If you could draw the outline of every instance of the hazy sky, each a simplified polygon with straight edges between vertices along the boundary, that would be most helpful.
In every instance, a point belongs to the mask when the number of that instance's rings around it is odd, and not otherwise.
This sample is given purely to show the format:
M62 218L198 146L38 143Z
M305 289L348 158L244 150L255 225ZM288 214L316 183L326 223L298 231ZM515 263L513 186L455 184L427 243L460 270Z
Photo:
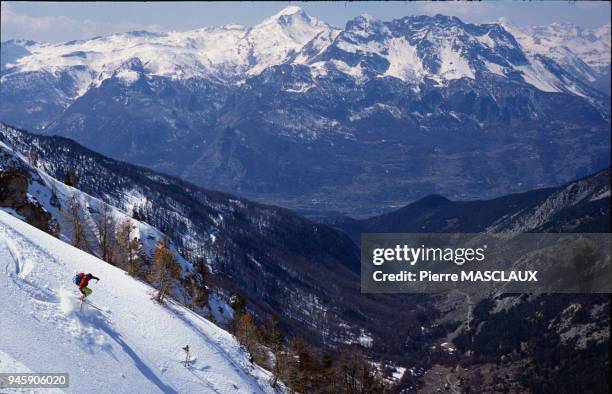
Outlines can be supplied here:
M1 33L3 41L14 38L24 38L44 42L58 42L132 30L164 31L169 30L186 30L215 25L221 25L232 22L250 26L277 12L288 5L299 5L310 15L337 26L344 26L347 20L364 13L386 20L413 14L434 14L439 13L457 16L467 22L485 22L504 16L519 26L526 25L548 24L556 21L571 22L584 27L597 27L609 22L611 14L610 2L537 1L533 2L489 1L476 3L444 2L329 2L325 3L283 2L233 3L157 2L150 3L128 2L62 3L40 2L22 2L2 1L1 12Z

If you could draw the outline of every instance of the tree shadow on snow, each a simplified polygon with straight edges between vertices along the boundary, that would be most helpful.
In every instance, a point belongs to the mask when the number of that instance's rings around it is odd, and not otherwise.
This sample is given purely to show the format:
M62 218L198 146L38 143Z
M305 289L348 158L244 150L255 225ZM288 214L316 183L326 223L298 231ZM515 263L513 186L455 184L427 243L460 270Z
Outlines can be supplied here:
M256 391L261 389L259 381L253 376L247 373L240 364L233 360L231 355L224 349L205 332L186 316L187 312L194 318L210 323L205 318L191 311L182 311L177 308L181 305L171 300L166 304L164 304L164 307L200 335L204 341L208 344L210 348L214 349L216 353L221 355L226 360L229 362L236 373L252 386L257 387ZM196 376L197 375L192 368L190 372Z
M100 327L105 333L121 346L124 352L133 360L135 365L138 369L146 378L157 386L162 392L172 394L178 394L178 392L170 386L161 381L154 372L122 338L120 334L105 325Z
M164 383L155 373L139 356L123 339L120 333L111 328L102 312L88 310L90 311L79 314L79 319L90 324L105 333L116 342L133 361L136 367L144 377L157 386L163 393L170 394L178 394L178 392L170 386ZM112 355L115 359L117 358L113 355Z

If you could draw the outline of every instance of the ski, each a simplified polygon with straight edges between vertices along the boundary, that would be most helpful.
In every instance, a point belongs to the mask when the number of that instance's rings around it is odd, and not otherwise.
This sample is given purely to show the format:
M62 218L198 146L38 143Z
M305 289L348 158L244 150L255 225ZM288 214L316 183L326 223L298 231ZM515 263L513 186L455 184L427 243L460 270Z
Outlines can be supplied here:
M81 313L83 309L83 304L86 304L99 311L103 313L107 313L106 311L95 305L89 301L85 299L80 299L80 309Z
M88 301L84 300L83 303L87 304L96 309L104 313L105 313L105 311L99 307L95 305Z

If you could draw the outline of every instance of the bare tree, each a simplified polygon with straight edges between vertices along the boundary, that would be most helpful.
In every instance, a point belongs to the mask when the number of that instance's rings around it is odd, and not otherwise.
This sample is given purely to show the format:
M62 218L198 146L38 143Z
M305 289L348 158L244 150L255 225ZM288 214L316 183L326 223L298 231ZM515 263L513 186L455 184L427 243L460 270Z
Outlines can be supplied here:
M68 198L65 205L66 205L65 209L62 209L62 215L67 223L71 226L72 234L71 238L72 245L82 250L90 252L89 242L87 238L86 227L86 221L83 213L84 209L80 202L77 194L73 193Z
M78 185L78 176L75 168L73 167L69 167L64 177L64 183L69 186L75 187L75 189Z
M274 363L272 370L272 374L273 374L271 383L272 387L276 387L283 373L284 364L287 362L285 353L283 349L284 338L277 321L270 316L267 317L265 328L265 335L267 344L274 355L275 356Z
M132 219L126 218L118 225L116 238L117 252L120 266L133 276L141 276L143 273L143 265L146 258L143 246L140 239L136 237L135 230Z
M192 303L194 307L200 307L208 305L209 299L209 287L211 283L211 275L207 264L203 257L197 257L195 265L195 274L190 279L190 287L192 298Z
M31 150L28 154L28 158L31 165L36 168L37 166L38 168L38 157L35 151L33 150Z
M116 265L114 249L115 241L116 224L112 210L108 204L102 204L101 210L95 219L97 231L97 238L99 249L100 249L101 259L111 264Z
M266 356L260 340L261 340L258 328L250 313L246 310L236 314L232 323L232 327L235 335L240 343L244 345L251 355L251 361L266 366Z
M343 393L361 393L365 394L372 393L382 393L389 392L389 389L384 382L382 375L376 368L369 363L365 355L356 346L341 352L336 363L336 381L340 383L339 391Z
M273 375L270 383L272 387L276 388L279 380L283 380L288 386L292 393L295 387L292 383L297 375L299 367L295 355L286 348L281 348L275 355L275 365L273 369Z
M153 258L153 266L150 278L153 283L157 285L158 292L155 298L158 302L163 303L165 298L169 293L180 276L181 269L180 265L172 252L168 246L168 242L165 239L158 242Z
M296 337L291 340L290 345L290 350L294 353L296 360L293 366L293 370L290 376L289 375L290 382L298 392L311 392L315 391L313 387L315 385L315 381L319 379L319 371L316 352L314 348L310 346L300 337Z

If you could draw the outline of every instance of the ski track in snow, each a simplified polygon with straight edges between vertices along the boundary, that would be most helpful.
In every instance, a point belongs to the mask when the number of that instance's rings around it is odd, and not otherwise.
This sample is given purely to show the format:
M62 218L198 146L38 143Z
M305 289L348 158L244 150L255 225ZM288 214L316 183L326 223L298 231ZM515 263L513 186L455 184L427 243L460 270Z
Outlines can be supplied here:
M117 393L192 393L252 393L275 392L269 385L270 373L249 362L247 355L231 335L200 316L174 302L162 306L151 299L155 289L130 277L122 271L24 223L4 212L0 212L0 295L3 313L0 322L0 372L69 372L71 385L64 392L108 392L110 388ZM70 282L75 271L91 272L101 278L99 283L92 282L93 295L88 300L100 310L84 304L81 311L76 287ZM197 360L189 369L182 364L183 353L181 347L189 343Z

